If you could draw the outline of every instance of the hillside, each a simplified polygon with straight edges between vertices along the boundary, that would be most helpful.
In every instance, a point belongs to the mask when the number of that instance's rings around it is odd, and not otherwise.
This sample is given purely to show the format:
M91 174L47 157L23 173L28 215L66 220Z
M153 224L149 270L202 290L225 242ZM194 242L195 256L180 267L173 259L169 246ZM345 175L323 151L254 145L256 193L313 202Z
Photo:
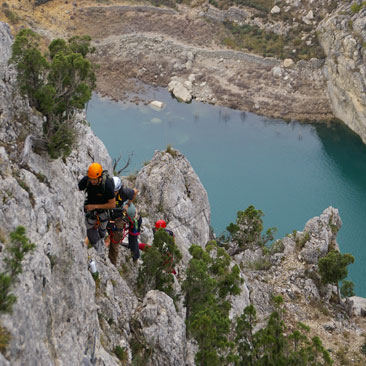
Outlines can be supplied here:
M97 256L95 250L86 246L83 208L84 194L77 190L77 183L92 161L98 161L112 174L112 163L104 145L92 132L83 116L79 116L77 127L83 138L69 157L52 161L46 153L35 151L31 140L42 134L42 119L18 93L15 70L7 65L12 41L8 27L0 22L0 118L0 159L1 163L0 198L2 205L0 213L1 271L6 268L7 250L13 243L9 235L20 225L26 228L26 235L35 246L34 250L25 256L18 279L11 284L11 291L17 298L11 314L1 314L0 337L10 333L9 343L1 345L0 364L5 366L36 365L90 365L93 358L96 365L195 365L200 339L195 333L186 302L193 289L183 284L189 272L192 244L196 244L196 254L205 248L207 254L202 257L213 266L209 268L219 281L221 271L231 276L221 278L223 284L232 284L232 293L224 286L216 299L221 308L211 302L211 308L218 311L227 310L225 321L229 324L228 339L232 336L236 319L249 304L257 309L258 328L262 328L276 308L273 299L280 294L283 299L283 319L290 333L299 321L309 328L308 337L318 336L336 365L364 365L366 299L356 297L343 300L343 305L338 304L335 286L323 284L320 278L318 263L330 250L338 248L336 238L342 223L337 209L330 207L306 223L303 232L293 233L267 248L260 244L261 232L256 232L256 238L241 251L234 237L223 245L216 243L210 229L210 209L206 191L186 158L176 150L157 151L152 158L135 177L124 177L124 185L137 187L140 191L137 204L143 215L143 233L140 240L151 245L153 238L152 228L157 219L164 218L175 234L175 241L183 257L174 277L174 299L153 286L143 295L137 285L145 261L133 263L129 251L121 248L117 267ZM90 258L95 260L100 273L96 282L87 267ZM210 339L210 329L221 329L218 319L207 329L203 327L202 339ZM212 286L215 281L207 280L208 271L202 271L197 282ZM238 240L248 240L242 233Z
M283 118L318 121L330 119L334 117L327 95L321 69L323 60L313 59L310 51L314 49L314 28L310 31L303 30L305 39L301 43L309 50L302 61L295 64L288 58L286 62L273 58L285 46L281 40L276 49L267 51L267 58L257 56L253 53L264 54L261 49L252 49L251 54L236 51L247 51L245 44L241 45L229 25L225 26L222 20L228 18L234 24L252 19L254 30L264 25L263 14L255 9L238 12L220 10L208 4L177 5L173 8L154 7L149 3L124 3L119 1L97 2L86 1L68 2L56 0L35 7L25 1L8 2L9 8L20 18L12 27L14 33L24 23L47 37L68 37L75 34L89 34L93 39L97 48L95 60L100 66L98 73L98 91L115 99L131 98L130 93L140 91L144 84L167 87L172 77L178 77L182 82L189 81L189 91L196 100L223 105L264 115ZM286 28L279 16L269 14L271 27L268 35L285 32ZM267 42L264 33L260 42L255 36L249 35L252 44L271 44L271 38ZM288 46L291 50L294 43L292 39ZM0 20L9 21L4 14ZM292 34L291 27L286 32Z

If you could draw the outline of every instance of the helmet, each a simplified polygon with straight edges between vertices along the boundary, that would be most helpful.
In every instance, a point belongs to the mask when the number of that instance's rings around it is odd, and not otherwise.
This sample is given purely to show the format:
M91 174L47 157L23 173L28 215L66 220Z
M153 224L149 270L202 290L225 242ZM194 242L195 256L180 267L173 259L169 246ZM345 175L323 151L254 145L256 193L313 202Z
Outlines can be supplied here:
M102 176L103 169L102 166L98 163L93 163L89 166L88 170L88 174L87 172L88 177L92 179L96 179Z
M120 178L116 176L113 177L114 186L114 190L115 192L120 190L120 189L122 186L122 182Z
M157 229L162 228L166 228L166 222L163 220L158 220L157 222L156 220L155 227Z

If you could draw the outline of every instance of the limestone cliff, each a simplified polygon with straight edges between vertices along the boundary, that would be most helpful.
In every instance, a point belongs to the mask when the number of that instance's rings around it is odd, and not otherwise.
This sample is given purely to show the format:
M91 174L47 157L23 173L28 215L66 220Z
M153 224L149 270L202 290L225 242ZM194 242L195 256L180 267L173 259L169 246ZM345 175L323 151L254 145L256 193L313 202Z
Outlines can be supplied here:
M1 315L1 326L8 330L12 337L8 347L0 356L0 364L6 366L90 365L94 348L96 365L112 366L121 364L114 351L118 347L125 350L124 364L129 365L136 360L136 346L145 347L147 359L139 361L147 365L194 365L195 343L186 336L185 316L186 311L182 300L176 304L165 293L155 290L149 291L143 298L135 291L138 267L131 260L129 251L121 249L117 267L96 257L95 250L84 245L83 193L77 191L77 183L93 160L98 161L112 174L111 160L104 146L81 116L78 123L80 140L74 152L65 160L50 160L48 156L34 152L31 136L41 135L42 118L28 107L26 100L20 96L16 87L16 75L12 67L7 65L12 41L8 27L0 22L0 176L0 240L3 249L8 243L8 236L19 224L27 228L27 235L36 246L35 251L23 260L23 271L12 288L17 298L12 314ZM317 260L336 245L336 234L341 222L337 209L328 208L321 215L310 220L302 233L286 237L277 243L270 252L260 248L248 249L232 258L232 265L238 264L243 281L240 295L229 298L232 306L230 316L233 320L249 304L255 304L260 319L264 320L272 310L271 296L280 294L284 297L288 322L294 323L300 320L310 326L312 334L320 336L327 347L336 353L340 345L347 347L350 357L358 361L365 319L361 315L365 313L364 299L354 298L354 315L351 302L348 313L332 304L335 287L322 285L317 270ZM163 152L156 152L149 163L137 174L135 181L125 180L125 184L133 184L140 190L137 205L144 217L142 240L151 244L153 223L158 218L165 218L176 235L176 242L185 256L175 278L176 290L180 290L189 256L188 249L192 243L205 246L210 237L210 209L206 191L189 163L181 153L172 149ZM88 257L95 258L100 275L99 281L94 281L88 269ZM0 251L0 269L2 264L6 250Z
M322 21L318 27L318 37L323 48L327 56L323 72L327 82L328 93L334 114L359 135L366 144L366 125L365 121L366 113L366 106L365 87L366 83L365 52L365 45L366 35L365 31L366 15L366 10L363 6L359 12L351 11L351 4L343 4L337 10Z

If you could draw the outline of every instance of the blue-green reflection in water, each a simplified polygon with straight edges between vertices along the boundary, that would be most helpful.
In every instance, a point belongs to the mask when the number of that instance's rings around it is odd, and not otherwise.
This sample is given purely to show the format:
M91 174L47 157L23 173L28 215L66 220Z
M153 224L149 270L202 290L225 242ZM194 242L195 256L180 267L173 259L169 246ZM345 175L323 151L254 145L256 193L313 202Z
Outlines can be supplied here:
M365 273L366 253L365 245L366 227L364 221L366 217L366 149L359 138L343 125L308 125L265 118L252 114L196 102L189 104L178 103L164 90L150 90L149 98L163 101L166 105L159 112L146 105L116 102L94 96L88 107L88 120L97 136L105 143L112 157L118 157L121 153L125 158L132 151L133 157L130 172L140 169L145 161L151 160L154 150L163 150L169 144L183 153L191 163L208 193L212 212L212 226L219 235L230 222L235 221L237 210L243 210L251 204L263 211L265 228L278 227L278 239L294 230L302 230L307 220L320 214L326 207L331 206L338 208L344 225L337 236L342 252L350 252L357 259L349 269L349 279L355 282L357 295L366 297L366 283L362 281Z

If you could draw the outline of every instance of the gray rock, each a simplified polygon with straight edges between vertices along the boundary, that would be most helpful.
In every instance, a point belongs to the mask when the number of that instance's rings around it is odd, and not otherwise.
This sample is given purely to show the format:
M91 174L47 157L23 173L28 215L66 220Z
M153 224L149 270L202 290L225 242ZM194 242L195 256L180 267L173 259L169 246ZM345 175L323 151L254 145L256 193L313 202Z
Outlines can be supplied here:
M366 298L358 297L359 296L354 296L349 298L353 303L353 310L354 314L359 316L366 317Z
M205 245L209 239L210 209L207 193L201 183L198 177L193 170L190 164L180 152L172 149L171 153L156 151L152 159L138 174L136 180L136 186L144 197L147 204L143 204L141 208L152 220L163 219L169 222L168 228L172 229L176 236L176 241L182 251L186 253L191 244Z
M338 210L332 207L328 207L319 217L315 217L309 220L305 226L304 231L310 234L310 239L305 244L299 255L308 263L316 264L320 258L326 255L330 249L339 249L336 239L337 233L342 224L341 220L339 216Z
M154 350L154 352L151 358L154 365L172 365L181 366L185 365L186 339L186 330L184 321L177 313L172 299L164 293L159 291L149 291L143 301L142 308L137 315L137 319L140 321L145 339Z
M327 56L323 72L324 76L327 81L327 90L334 114L362 138L363 142L366 142L366 100L365 95L366 75L360 71L364 63L363 45L366 40L366 33L364 27L366 20L362 12L354 14L348 10L346 12L340 7L338 11L334 12L320 23L317 30L319 40Z
M183 85L183 82L175 78L173 78L173 80L169 83L168 88L168 89L179 101L186 102L186 103L191 101L192 100L192 96L188 89Z

